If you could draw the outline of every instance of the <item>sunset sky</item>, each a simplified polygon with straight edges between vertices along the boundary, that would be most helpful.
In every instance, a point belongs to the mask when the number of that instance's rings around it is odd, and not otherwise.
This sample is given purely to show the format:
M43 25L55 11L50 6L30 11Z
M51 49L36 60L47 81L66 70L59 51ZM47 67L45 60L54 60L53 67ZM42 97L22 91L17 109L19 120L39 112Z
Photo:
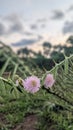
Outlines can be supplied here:
M64 43L66 39L69 35L73 34L73 0L0 0L0 41L2 41L7 44L12 46L14 50L15 50L20 47L24 47L27 46L35 50L41 49L41 46L44 41L47 41L52 43L53 44Z

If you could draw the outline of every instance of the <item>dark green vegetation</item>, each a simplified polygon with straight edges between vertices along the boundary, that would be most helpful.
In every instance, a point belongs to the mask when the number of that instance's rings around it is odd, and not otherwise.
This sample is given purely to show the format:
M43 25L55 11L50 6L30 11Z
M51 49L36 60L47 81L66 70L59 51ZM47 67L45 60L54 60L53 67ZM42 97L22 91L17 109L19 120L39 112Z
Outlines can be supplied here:
M64 53L66 56L70 56L70 54L73 54L73 36L70 36L66 41L64 45L60 43L57 45L53 45L49 42L44 42L42 45L43 54L41 51L37 53L25 47L26 48L22 48L18 50L17 54L22 57L22 59L27 61L27 64L28 62L32 64L35 69L35 64L41 69L45 68L46 70L50 70L55 65L54 60L56 63L60 63L63 59L64 61ZM33 55L33 57L30 56Z
M38 67L34 62L31 64L29 65L30 62L27 62L26 59L24 61L17 56L9 47L2 44L0 48L0 130L22 130L24 129L18 128L20 129L16 129L19 124L26 122L27 126L28 125L26 121L27 117L31 118L30 117L30 115L35 115L37 119L37 122L34 129L30 126L31 128L31 130L73 130L73 55L72 55L69 57L64 57L64 60L58 64L55 64L55 68L54 66L50 71L46 71L46 70L43 66L43 70ZM52 89L48 90L47 90L42 87L40 90L40 91L33 95L26 92L24 90L20 85L19 88L16 87L15 82L15 75L18 74L21 78L25 78L26 76L34 74L41 78L43 80L45 76L45 73L53 73L54 76L56 81ZM24 130L25 130L29 130L25 128ZM34 68L33 65L33 64L34 64ZM36 65L36 69L35 67Z

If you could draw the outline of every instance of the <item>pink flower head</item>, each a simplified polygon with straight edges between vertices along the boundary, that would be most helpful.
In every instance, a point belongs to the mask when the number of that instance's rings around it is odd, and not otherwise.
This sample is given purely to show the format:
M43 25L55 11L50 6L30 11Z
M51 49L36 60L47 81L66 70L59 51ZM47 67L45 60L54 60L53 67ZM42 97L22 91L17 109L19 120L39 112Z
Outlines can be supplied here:
M52 74L48 74L46 77L44 82L45 88L49 88L52 87L55 81L53 75Z
M31 93L36 93L40 88L40 79L35 76L31 76L29 77L28 77L23 81L23 85L26 91L30 92Z

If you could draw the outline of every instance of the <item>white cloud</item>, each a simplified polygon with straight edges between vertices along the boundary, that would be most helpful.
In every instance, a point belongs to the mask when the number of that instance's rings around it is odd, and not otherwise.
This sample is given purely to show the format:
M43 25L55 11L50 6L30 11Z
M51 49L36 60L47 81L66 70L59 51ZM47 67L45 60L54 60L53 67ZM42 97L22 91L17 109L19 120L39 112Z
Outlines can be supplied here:
M63 32L65 34L69 33L73 33L73 21L68 21L64 23Z
M64 12L63 12L60 10L54 10L53 13L53 17L52 15L51 19L56 20L63 19L64 17Z

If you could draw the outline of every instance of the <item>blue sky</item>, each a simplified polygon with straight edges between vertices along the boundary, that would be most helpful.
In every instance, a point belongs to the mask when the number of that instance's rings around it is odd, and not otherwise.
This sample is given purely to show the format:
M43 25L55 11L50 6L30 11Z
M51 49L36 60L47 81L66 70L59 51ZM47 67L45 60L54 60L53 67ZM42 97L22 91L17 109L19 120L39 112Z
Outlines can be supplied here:
M15 48L26 46L27 46L36 50L39 50L34 48L38 47L38 45L40 49L42 44L45 40L46 41L52 42L52 44L57 44L60 42L64 42L68 36L72 34L73 32L73 4L72 0L0 0L0 40L4 42L9 45L13 45L11 46ZM33 47L32 45L33 43Z

